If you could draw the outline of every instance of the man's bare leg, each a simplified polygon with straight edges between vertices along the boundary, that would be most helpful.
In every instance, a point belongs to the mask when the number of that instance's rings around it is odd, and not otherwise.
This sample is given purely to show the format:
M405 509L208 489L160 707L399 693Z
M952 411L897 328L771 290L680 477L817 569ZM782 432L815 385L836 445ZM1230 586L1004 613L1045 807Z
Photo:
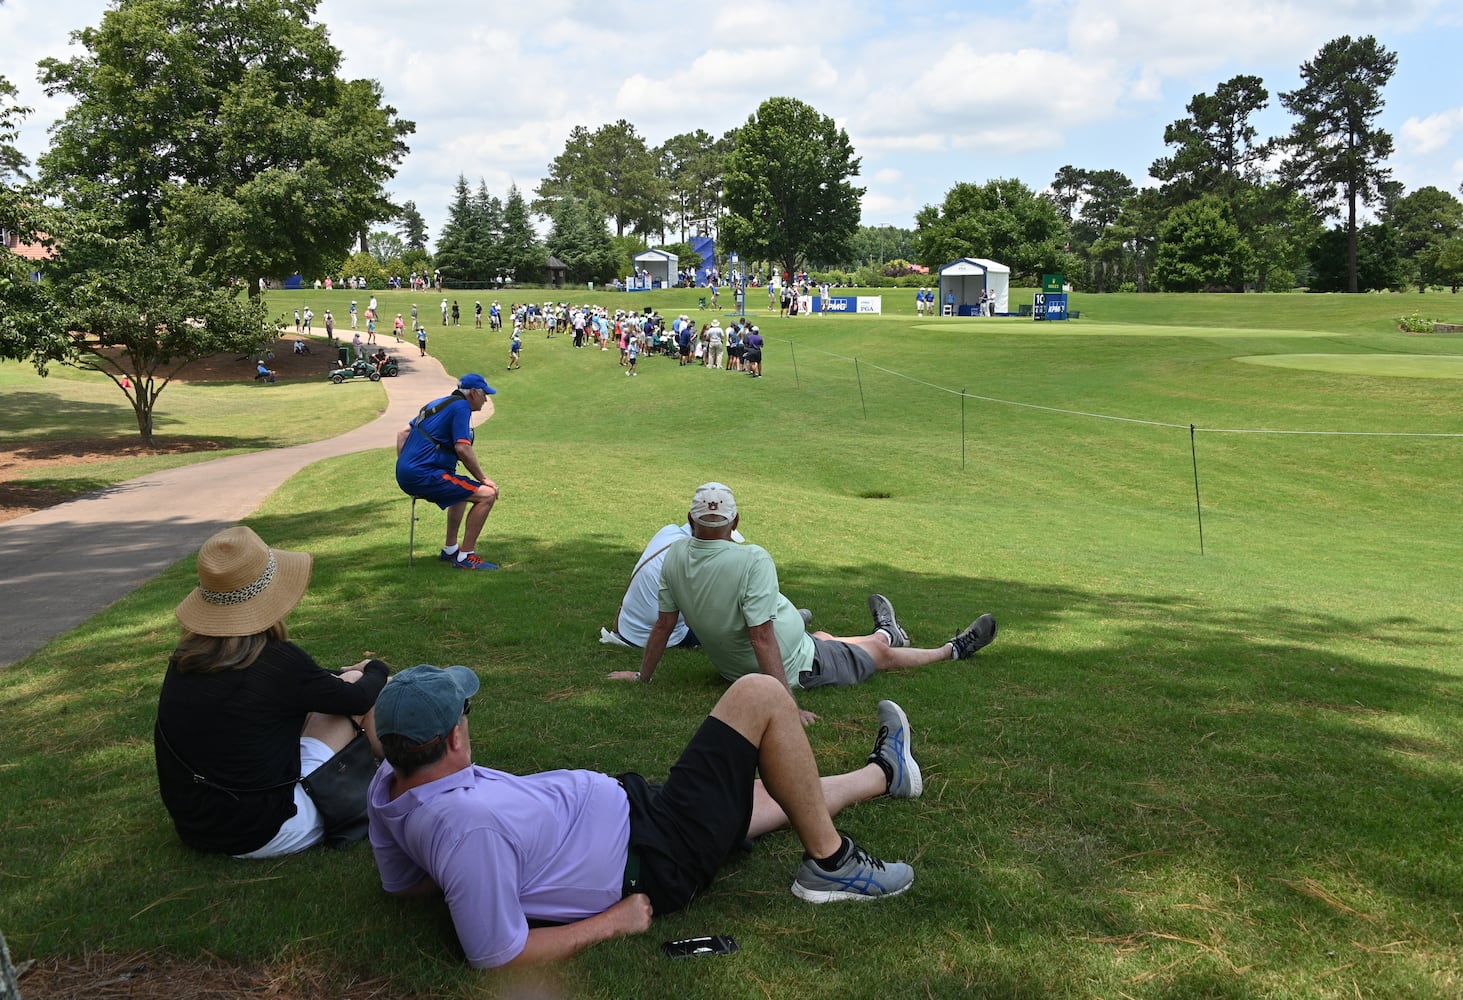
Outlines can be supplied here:
M463 539L463 549L470 552L474 551L478 538L487 518L499 495L496 485L491 482L486 482L480 487L471 500L467 502L471 509L467 511L465 532Z
M841 850L842 838L833 825L820 776L795 703L787 689L773 677L757 673L739 678L718 702L710 715L736 730L758 749L758 765L766 795L775 801L810 855L826 859Z

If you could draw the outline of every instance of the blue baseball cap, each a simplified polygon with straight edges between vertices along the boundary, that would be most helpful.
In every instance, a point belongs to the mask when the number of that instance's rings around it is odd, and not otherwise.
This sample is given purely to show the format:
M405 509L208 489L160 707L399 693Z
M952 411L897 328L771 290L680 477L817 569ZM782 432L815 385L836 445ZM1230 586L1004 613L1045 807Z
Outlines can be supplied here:
M495 390L490 386L482 375L475 373L467 373L459 379L458 388L464 390L478 389L489 395L495 394Z
M422 664L397 673L382 690L375 704L375 724L378 735L399 735L419 745L428 744L439 738L444 738L457 724L464 713L464 703L478 692L480 683L476 673L466 666L456 665L443 668Z

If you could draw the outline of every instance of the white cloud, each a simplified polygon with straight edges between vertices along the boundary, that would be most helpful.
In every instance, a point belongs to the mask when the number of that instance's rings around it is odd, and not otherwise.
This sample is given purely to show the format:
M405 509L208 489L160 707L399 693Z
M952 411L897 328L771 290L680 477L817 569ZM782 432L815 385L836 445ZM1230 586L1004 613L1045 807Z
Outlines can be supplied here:
M1409 117L1399 129L1402 138L1411 151L1420 154L1432 153L1447 146L1452 140L1455 133L1463 129L1463 106L1421 118Z

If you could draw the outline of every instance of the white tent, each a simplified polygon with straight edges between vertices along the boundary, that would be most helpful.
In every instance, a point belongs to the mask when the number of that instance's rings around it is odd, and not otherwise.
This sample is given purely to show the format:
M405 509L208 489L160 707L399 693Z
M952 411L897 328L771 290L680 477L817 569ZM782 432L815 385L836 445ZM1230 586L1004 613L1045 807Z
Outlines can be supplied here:
M940 268L938 301L941 316L953 296L953 315L977 315L982 293L988 290L995 297L994 313L1001 314L1009 313L1009 286L1010 270L1008 266L983 258L962 258Z
M675 282L674 276L679 269L679 258L671 252L660 249L650 249L634 256L634 264L637 269L643 269L648 275L650 282L649 287L654 287L654 282L659 282L662 287L671 287Z

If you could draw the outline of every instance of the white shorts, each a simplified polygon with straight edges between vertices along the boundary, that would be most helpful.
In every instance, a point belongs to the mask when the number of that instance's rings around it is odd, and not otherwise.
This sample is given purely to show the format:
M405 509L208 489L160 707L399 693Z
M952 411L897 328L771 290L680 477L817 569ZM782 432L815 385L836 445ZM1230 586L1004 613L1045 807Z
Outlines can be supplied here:
M300 783L294 787L296 814L285 822L273 838L264 846L246 854L236 855L240 859L263 859L288 855L302 851L321 842L325 834L323 822L313 801ZM306 776L330 759L336 752L317 738L301 736L300 741L300 775Z

